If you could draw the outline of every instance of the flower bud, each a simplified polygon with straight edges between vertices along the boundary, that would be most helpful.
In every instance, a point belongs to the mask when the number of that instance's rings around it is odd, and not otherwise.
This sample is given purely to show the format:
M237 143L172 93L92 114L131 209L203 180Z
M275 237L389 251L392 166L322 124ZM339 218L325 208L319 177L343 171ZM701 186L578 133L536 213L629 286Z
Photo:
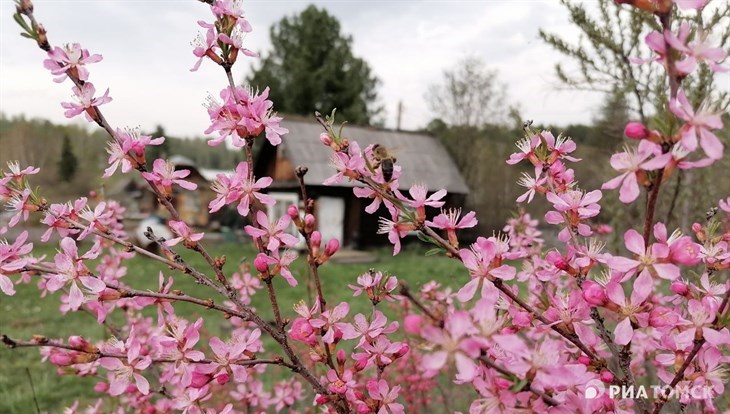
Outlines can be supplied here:
M362 371L367 366L368 360L367 358L361 358L356 361L356 362L353 367L353 370L356 372Z
M410 348L407 344L403 344L401 348L393 354L393 357L396 359L400 358L407 354L410 350Z
M121 298L121 294L119 291L107 288L100 293L98 297L99 301L111 301L116 300Z
M304 228L306 233L311 233L314 229L316 221L314 216L311 214L306 214L304 218Z
M337 353L336 358L338 365L342 366L345 364L347 357L345 352L343 349L339 349Z
M315 398L315 404L318 405L323 405L329 402L330 400L330 398L329 397L325 395L317 394Z
M192 378L190 386L193 388L201 388L211 382L213 378L210 374L206 374L195 371L192 374Z
M230 375L226 372L220 374L215 377L216 382L220 385L224 385L228 383L230 378Z
M340 244L338 239L334 238L335 239L330 239L327 243L325 247L325 253L324 251L325 256L329 257L333 255L339 250Z
M331 136L328 133L324 132L320 134L319 138L323 145L324 144L326 146L331 146L333 142L333 140Z
M259 253L255 259L254 261L254 265L257 270L262 273L267 272L268 270L268 263L267 256L263 253Z
M606 383L612 383L614 380L614 375L609 371L605 370L600 373L600 380Z
M499 377L495 377L494 382L497 389L502 390L506 390L513 386L512 382L506 379Z
M314 231L311 233L310 240L310 245L309 247L313 256L315 257L319 256L321 243L322 239L321 234L319 231Z
M297 206L293 204L287 208L287 213L292 220L295 220L299 218L299 211Z
M583 297L585 301L591 305L596 306L603 306L607 303L608 299L606 295L605 288L599 284L589 280L584 281L582 286L583 292Z
M108 383L104 382L99 382L95 384L93 389L97 392L103 393L107 391L109 387Z
M73 356L69 353L53 352L49 357L49 361L53 364L59 366L68 366L73 364L74 360Z
M422 315L410 314L405 317L403 322L405 331L410 334L416 335L420 333L423 322Z
M675 281L671 285L670 289L676 294L681 296L685 296L690 293L689 292L689 288L687 284L679 280Z
M81 336L71 336L68 342L70 346L77 348L86 352L94 353L98 351L97 347L91 344Z
M646 139L649 135L649 131L643 123L639 122L629 122L625 127L624 131L624 135L629 138L637 140Z
M587 366L590 365L591 361L590 357L589 357L585 355L580 355L582 356L578 357L577 362L579 363Z

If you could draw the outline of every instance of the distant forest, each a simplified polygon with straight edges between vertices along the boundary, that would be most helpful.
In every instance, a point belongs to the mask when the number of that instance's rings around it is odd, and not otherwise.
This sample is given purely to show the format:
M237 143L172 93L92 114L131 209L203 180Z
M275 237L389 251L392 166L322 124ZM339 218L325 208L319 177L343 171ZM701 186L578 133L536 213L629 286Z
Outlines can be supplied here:
M107 164L106 142L110 139L104 131L98 130L92 132L75 125L58 125L46 120L36 119L27 119L21 116L10 118L0 113L0 168L5 168L6 162L15 160L42 168L40 174L33 178L33 183L41 187L44 193L56 200L83 195L93 190L101 190L103 185L108 187L112 181L119 178L119 173L109 182L100 179ZM154 131L141 131L148 135L167 137L165 143L159 147L148 147L154 152L146 154L149 162L160 156L182 155L194 161L199 167L215 169L233 169L238 162L243 160L243 154L239 151L228 150L225 146L211 147L207 145L207 141L201 138L182 139L166 135L163 127L158 127ZM64 142L68 137L68 147L76 160L64 155ZM76 164L75 168L68 167L71 162ZM73 172L69 178L67 172L70 168Z

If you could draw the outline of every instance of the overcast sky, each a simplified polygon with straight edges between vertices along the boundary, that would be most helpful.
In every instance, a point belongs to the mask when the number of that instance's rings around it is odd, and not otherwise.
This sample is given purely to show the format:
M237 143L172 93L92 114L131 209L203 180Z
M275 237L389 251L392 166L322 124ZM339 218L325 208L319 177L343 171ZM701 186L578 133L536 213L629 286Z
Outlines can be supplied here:
M443 1L260 1L244 1L245 10L254 30L246 39L250 49L263 52L269 48L268 28L283 16L297 13L311 3L324 7L339 19L345 32L354 36L354 54L365 59L382 82L379 92L380 100L386 109L386 126L395 127L397 101L404 103L403 127L407 129L423 127L432 117L423 98L428 85L438 82L444 69L466 54L478 55L499 72L501 78L508 86L509 99L521 108L523 116L541 123L565 124L590 121L602 99L601 94L557 91L553 65L563 57L542 42L537 35L539 27L574 38L577 34L557 0ZM109 88L114 101L103 108L114 126L141 126L148 131L161 123L172 136L202 135L209 123L202 104L208 92L216 93L227 84L223 71L207 60L198 72L188 72L195 60L190 43L198 31L197 19L212 20L207 6L192 0L92 0L35 0L35 15L47 28L51 44L78 42L91 51L105 56L102 62L91 66L91 79L100 91ZM45 54L29 40L20 37L11 15L15 11L12 1L2 0L0 10L0 111L10 116L21 114L50 119L55 122L67 122L59 103L71 96L71 83L56 84L41 64ZM235 68L237 81L248 72L253 60L240 59Z

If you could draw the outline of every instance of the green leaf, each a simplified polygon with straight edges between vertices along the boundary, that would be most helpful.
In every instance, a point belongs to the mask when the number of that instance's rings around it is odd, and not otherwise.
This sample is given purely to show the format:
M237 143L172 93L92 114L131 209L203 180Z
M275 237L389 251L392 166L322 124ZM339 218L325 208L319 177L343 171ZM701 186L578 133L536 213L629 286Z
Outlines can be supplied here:
M425 256L430 256L439 254L445 252L445 250L441 248L435 248L428 250L425 254Z
M26 32L31 33L32 31L23 18L19 13L15 13L13 16L14 19Z
M528 382L525 378L514 383L514 385L510 387L510 391L514 392L518 392L523 391L524 387L528 384Z
M21 34L20 32L20 36L31 39L35 39L36 38L32 36L27 33L22 32Z

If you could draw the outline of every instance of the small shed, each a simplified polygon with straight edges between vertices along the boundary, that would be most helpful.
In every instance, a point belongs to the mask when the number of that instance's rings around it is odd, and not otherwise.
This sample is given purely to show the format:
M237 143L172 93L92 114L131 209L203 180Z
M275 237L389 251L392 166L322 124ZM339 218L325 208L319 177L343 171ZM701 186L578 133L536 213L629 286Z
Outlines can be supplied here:
M211 221L211 216L208 211L208 203L216 197L210 187L210 181L215 178L215 173L224 171L207 170L198 168L194 162L185 156L175 155L168 159L174 165L176 170L183 169L190 170L190 175L185 179L199 185L196 191L188 191L173 185L173 194L171 202L182 219L187 223L196 227L204 227L209 225ZM124 180L117 183L109 192L108 196L121 202L127 209L127 214L134 218L141 219L153 214L163 217L167 217L168 213L159 203L156 196L151 190L148 184L138 175L127 175Z
M318 123L288 118L281 124L290 131L283 137L281 145L275 147L265 141L258 155L255 170L256 177L271 176L274 180L268 191L277 201L273 212L277 217L286 213L287 205L299 203L299 186L295 173L296 166L305 166L309 169L305 179L308 195L315 200L315 211L323 239L338 238L344 245L357 248L386 243L385 237L377 234L378 218L388 214L384 206L373 215L365 213L364 209L371 201L355 197L351 189L359 183L346 181L329 187L321 184L336 172L330 164L331 150L325 148L318 138L323 129ZM403 167L399 182L401 191L406 191L415 183L427 184L430 193L443 188L447 190L446 207L462 207L469 190L456 165L446 150L436 138L420 133L388 130L364 127L347 126L344 133L349 139L357 141L363 149L370 144L379 144L387 148L395 148L397 163ZM428 214L435 214L437 210L431 210Z

